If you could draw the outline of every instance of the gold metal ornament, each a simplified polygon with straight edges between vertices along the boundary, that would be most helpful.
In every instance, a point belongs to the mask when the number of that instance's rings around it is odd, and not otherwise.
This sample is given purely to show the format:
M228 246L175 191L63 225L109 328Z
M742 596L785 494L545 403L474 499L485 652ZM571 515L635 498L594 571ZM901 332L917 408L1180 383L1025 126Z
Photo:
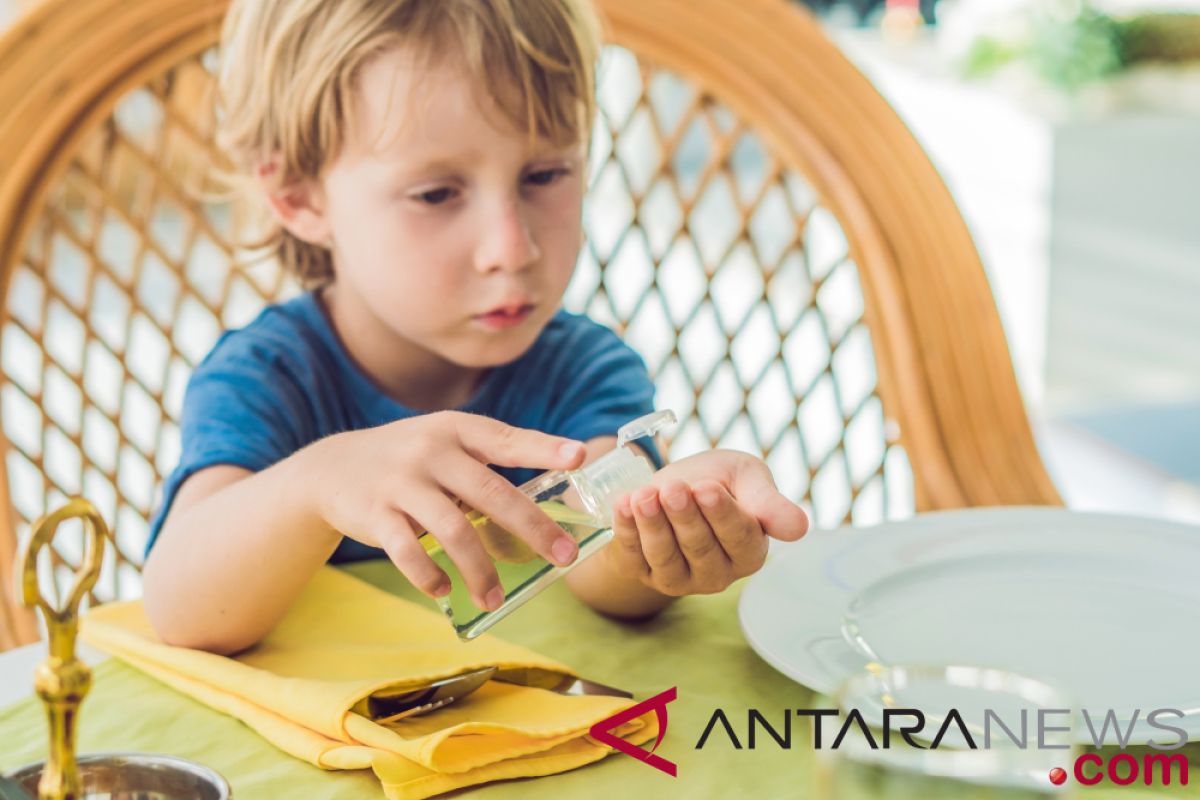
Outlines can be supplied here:
M81 603L98 579L109 530L95 507L85 499L74 498L61 508L35 521L19 556L24 604L42 610L48 631L49 656L35 671L35 689L47 709L50 745L48 759L10 772L0 794L16 789L41 800L227 800L232 795L227 781L212 769L175 756L138 753L96 753L76 758L76 738L80 705L91 687L91 669L76 657L75 648ZM56 608L40 593L37 569L38 554L52 543L59 525L68 519L80 519L85 537L84 555L61 607Z
M26 606L41 608L48 630L49 656L35 672L35 690L47 708L50 737L49 757L38 784L38 800L76 800L82 792L75 752L75 744L79 706L91 687L91 669L76 657L75 650L80 604L98 580L108 528L97 510L87 499L75 498L59 509L43 516L34 523L20 555L23 572L23 601ZM40 593L37 569L37 557L42 548L50 546L59 525L67 519L80 519L84 527L85 552L79 569L60 608L56 608Z

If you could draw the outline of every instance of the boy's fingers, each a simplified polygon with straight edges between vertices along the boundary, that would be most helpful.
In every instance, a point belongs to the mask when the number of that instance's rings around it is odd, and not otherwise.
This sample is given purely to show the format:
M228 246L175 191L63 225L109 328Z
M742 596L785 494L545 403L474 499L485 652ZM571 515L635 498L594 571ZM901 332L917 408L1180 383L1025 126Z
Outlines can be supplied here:
M451 590L450 579L429 556L417 536L413 525L404 513L397 510L391 510L373 523L373 533L380 546L405 577L418 589L433 598L443 596Z
M631 504L639 533L642 552L657 584L667 590L676 589L681 591L689 579L689 567L676 542L675 534L660 505L657 490L653 487L642 487L631 496Z
M740 574L756 570L761 564L767 548L765 535L757 519L743 510L723 486L714 481L703 481L694 488L694 493L705 517L710 523L719 541Z
M493 564L484 549L477 533L460 508L446 496L435 492L430 492L414 501L407 511L423 526L428 529L458 569L470 591L474 602L479 609L494 610L503 600L503 590Z
M442 469L445 473L436 476L442 485L472 508L488 516L502 528L521 539L540 555L558 566L566 566L573 562L578 553L577 544L529 498L499 474L473 460L460 454L454 459L448 459Z
M621 499L615 504L613 512L613 523L614 537L610 547L614 549L617 557L622 568L631 572L635 577L644 578L650 574L650 568L644 556L629 499L627 496Z
M459 413L452 416L463 448L481 463L512 467L527 467L545 469L573 469L579 467L586 456L586 448L583 443L563 437L554 436L533 430L515 427L481 415Z
M731 561L716 536L712 527L697 505L688 486L680 481L670 481L658 489L660 501L674 531L676 540L693 576L702 582L708 581L719 582L731 565Z

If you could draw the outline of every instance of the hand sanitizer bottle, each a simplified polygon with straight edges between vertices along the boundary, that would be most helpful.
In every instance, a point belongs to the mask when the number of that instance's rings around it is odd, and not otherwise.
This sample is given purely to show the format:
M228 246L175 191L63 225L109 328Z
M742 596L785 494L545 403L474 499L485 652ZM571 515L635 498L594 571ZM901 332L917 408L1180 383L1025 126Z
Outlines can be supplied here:
M518 487L577 542L579 552L575 561L567 567L558 567L542 558L523 541L475 510L467 514L494 563L507 599L494 611L485 611L476 606L457 567L433 537L422 532L421 540L430 556L451 578L451 592L437 601L461 639L470 640L491 627L610 541L613 535L612 508L617 498L648 483L654 472L651 462L628 444L637 439L651 436L677 421L673 412L665 409L639 418L619 428L616 448L584 466L572 471L550 470Z

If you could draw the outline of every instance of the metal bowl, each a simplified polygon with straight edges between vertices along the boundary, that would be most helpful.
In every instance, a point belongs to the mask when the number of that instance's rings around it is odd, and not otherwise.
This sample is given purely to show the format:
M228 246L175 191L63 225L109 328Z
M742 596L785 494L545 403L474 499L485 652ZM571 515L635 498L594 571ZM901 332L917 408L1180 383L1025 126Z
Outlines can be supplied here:
M97 753L78 757L78 766L83 794L79 800L207 800L228 800L232 795L226 779L212 769L175 756L134 753ZM33 799L37 797L37 786L45 761L19 768L8 776L23 786Z

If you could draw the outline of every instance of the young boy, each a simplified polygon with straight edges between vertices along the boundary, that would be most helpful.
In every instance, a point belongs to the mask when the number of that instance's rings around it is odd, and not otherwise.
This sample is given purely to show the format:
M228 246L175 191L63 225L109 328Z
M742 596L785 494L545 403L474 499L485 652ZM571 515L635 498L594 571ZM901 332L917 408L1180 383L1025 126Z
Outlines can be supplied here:
M181 458L154 523L144 577L146 609L161 638L169 643L230 653L254 644L279 620L320 564L386 555L413 584L432 597L449 592L448 576L428 558L416 535L427 527L458 566L477 606L494 609L504 599L497 575L459 504L479 509L555 564L569 565L578 553L574 542L514 486L542 469L573 469L614 447L618 426L653 409L653 388L642 361L608 329L558 308L581 246L581 210L598 44L587 0L234 0L224 31L220 80L223 143L268 203L279 257L311 288L296 299L267 308L251 325L225 335L191 377L184 405ZM655 614L680 594L717 592L763 565L769 536L794 541L807 531L805 513L779 493L765 464L741 452L711 451L663 467L652 484L617 502L613 542L566 576L572 592L601 613L630 618ZM661 466L656 446L646 444L647 454Z

